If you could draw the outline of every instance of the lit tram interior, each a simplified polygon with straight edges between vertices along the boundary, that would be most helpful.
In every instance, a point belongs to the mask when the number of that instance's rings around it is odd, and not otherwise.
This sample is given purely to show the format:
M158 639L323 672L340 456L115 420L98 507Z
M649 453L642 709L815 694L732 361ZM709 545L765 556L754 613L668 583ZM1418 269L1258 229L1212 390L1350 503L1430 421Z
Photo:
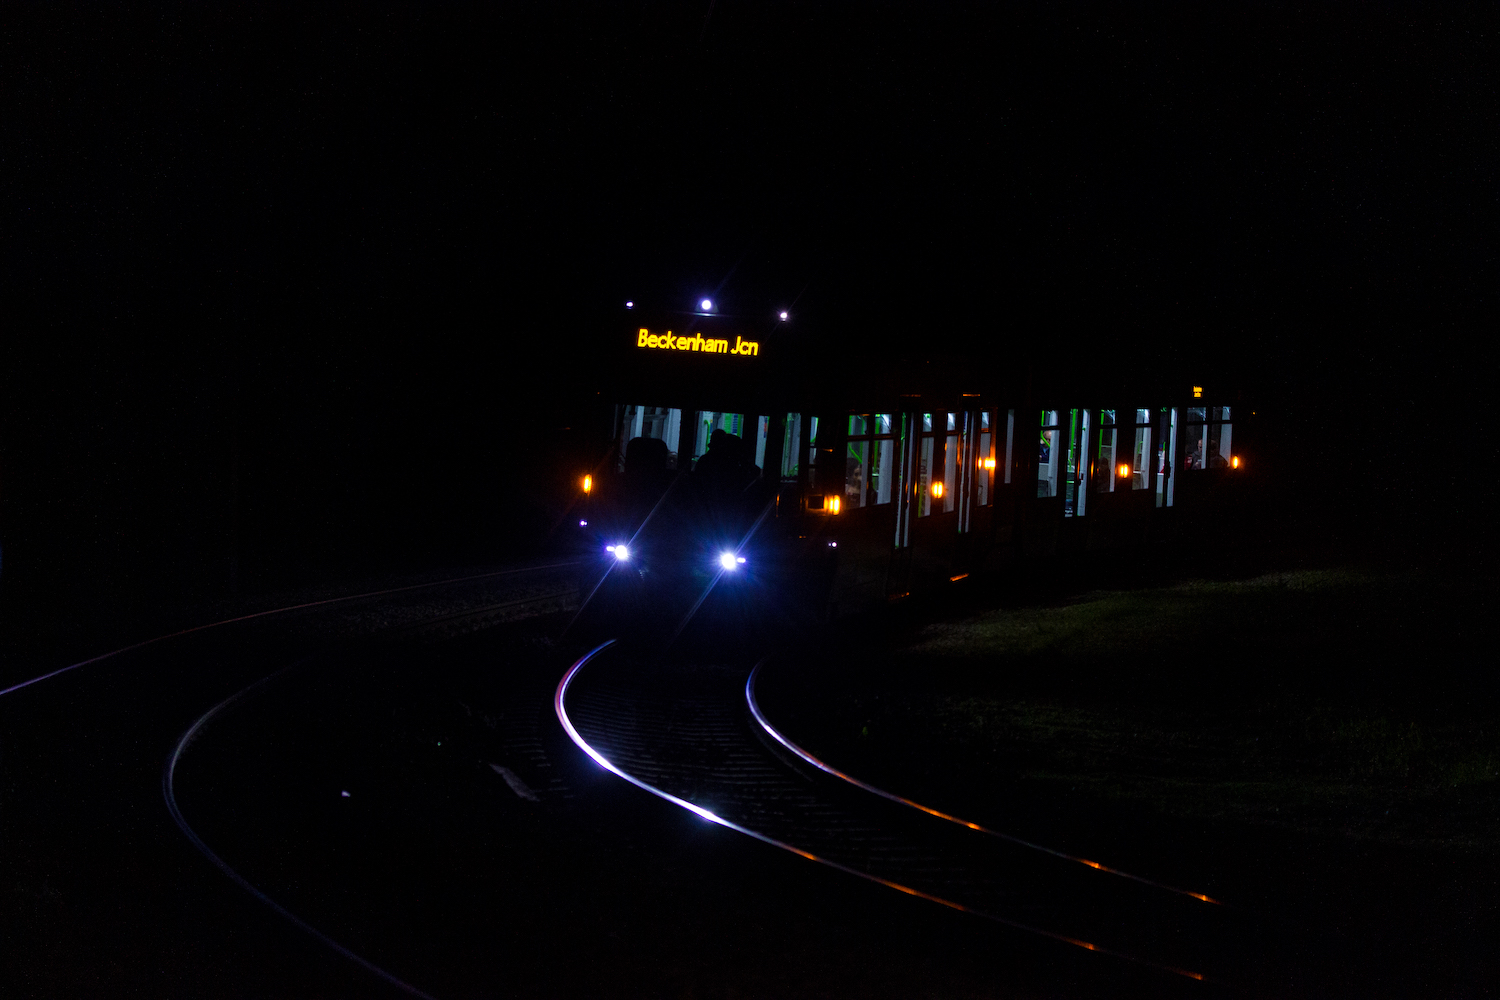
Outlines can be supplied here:
M823 621L860 612L940 585L1048 560L1111 557L1183 533L1211 533L1232 518L1251 466L1242 453L1253 434L1252 415L1239 397L1202 384L1107 390L1046 383L1025 369L990 378L981 371L903 381L901 372L843 382L808 376L804 351L772 329L700 310L650 316L633 304L617 338L621 349L594 407L596 463L575 473L578 547L600 559L586 605L621 609L632 619L678 630L726 584L794 621Z

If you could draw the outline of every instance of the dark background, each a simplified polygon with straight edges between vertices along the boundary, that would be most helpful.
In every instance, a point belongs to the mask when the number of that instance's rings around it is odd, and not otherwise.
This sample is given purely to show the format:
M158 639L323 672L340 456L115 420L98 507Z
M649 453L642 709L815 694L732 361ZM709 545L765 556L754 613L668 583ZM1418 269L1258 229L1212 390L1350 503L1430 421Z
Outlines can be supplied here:
M1481 558L1496 445L1479 405L1489 394L1496 285L1495 22L1485 8L1268 4L1226 13L1048 8L771 5L707 0L589 5L244 5L225 10L11 5L0 18L2 331L0 337L0 603L16 608L241 593L334 575L474 562L532 552L555 518L549 457L568 453L612 314L623 298L676 306L713 291L725 310L754 314L792 305L797 338L855 343L905 364L931 357L1235 387L1267 410L1282 504L1358 537L1435 539Z

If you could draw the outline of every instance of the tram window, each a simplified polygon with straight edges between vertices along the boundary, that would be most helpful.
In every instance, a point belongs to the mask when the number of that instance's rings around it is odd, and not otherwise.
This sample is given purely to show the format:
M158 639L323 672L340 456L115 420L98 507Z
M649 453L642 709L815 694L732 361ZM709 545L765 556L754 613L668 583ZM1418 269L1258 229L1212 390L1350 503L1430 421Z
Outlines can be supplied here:
M846 444L845 505L852 509L864 506L867 493L867 480L871 447L869 437L872 421L868 415L851 415L848 419L848 434Z
M1141 490L1149 488L1151 484L1151 475L1150 462L1153 456L1151 446L1152 423L1150 409L1138 408L1134 412L1135 440L1131 468L1132 472L1131 485L1132 490Z
M1117 478L1115 472L1117 457L1117 445L1116 410L1100 410L1099 415L1099 424L1096 436L1097 440L1094 450L1091 479L1094 492L1113 492Z
M1012 480L1014 455L1013 451L1015 439L1015 418L1016 412L1013 408L1007 411L1005 435L1004 483L1010 485Z
M682 417L682 409L631 405L621 406L620 437L618 442L616 469L623 472L628 442L638 437L663 440L668 446L668 467L676 469Z
M698 431L695 442L693 458L694 462L706 453L711 435L716 430L722 430L743 440L747 426L744 414L715 411L697 411Z
M958 492L957 462L960 453L959 414L949 412L946 419L947 434L944 452L944 472L942 480L944 487L942 498L944 512L952 512L955 508Z
M1178 435L1178 417L1179 411L1175 408L1161 408L1157 416L1158 438L1156 468L1156 507L1173 506L1175 479L1174 471L1169 467L1175 454Z
M809 447L805 458L809 472L808 477L808 485L810 489L820 488L816 480L816 459L818 440L819 420L818 416L809 416Z
M1231 447L1232 428L1230 407L1209 407L1209 413L1207 463L1209 468L1218 468L1230 466L1232 454Z
M874 504L890 503L893 498L893 485L896 479L894 467L895 447L893 413L874 414L874 437L872 443L871 467L867 483Z
M1038 471L1037 494L1038 498L1056 497L1059 492L1059 474L1064 448L1059 410L1041 412L1040 450L1038 458Z
M1065 516L1083 516L1086 508L1086 493L1080 491L1079 487L1086 471L1085 458L1088 451L1090 420L1089 410L1071 409L1069 415L1067 428L1064 512Z
M798 478L799 468L798 454L801 440L801 413L788 413L786 416L782 457L781 477L783 481L794 481Z
M1182 431L1185 435L1185 454L1183 465L1184 470L1200 470L1206 467L1207 407L1190 407L1183 411Z
M891 502L894 460L893 414L864 414L850 416L847 441L845 493L847 506L855 508Z
M992 445L993 435L991 411L986 410L979 413L979 438L978 447L975 453L977 466L975 477L976 485L975 506L987 506L990 501L990 489L992 480L994 451Z
M916 486L917 498L916 517L924 517L931 514L931 492L934 454L933 413L923 413L921 417L921 430L919 452L919 462Z
M757 469L764 469L765 453L770 423L770 417L761 415L755 418L754 464Z

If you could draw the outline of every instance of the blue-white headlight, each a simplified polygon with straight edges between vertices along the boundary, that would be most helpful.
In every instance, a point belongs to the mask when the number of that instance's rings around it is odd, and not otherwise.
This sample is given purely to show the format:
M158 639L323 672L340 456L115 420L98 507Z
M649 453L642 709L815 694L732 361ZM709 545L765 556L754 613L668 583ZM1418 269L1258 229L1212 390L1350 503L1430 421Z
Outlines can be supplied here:
M746 562L745 558L726 551L720 554L719 561L722 568L726 571L733 571Z

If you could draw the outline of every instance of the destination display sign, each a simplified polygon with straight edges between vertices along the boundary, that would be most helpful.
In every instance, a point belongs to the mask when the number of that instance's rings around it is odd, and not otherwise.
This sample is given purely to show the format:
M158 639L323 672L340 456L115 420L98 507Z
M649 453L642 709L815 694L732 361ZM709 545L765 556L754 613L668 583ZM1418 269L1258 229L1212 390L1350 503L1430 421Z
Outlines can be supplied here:
M638 331L636 344L638 348L652 350L684 351L732 355L742 357L758 357L759 344L736 336L733 348L725 338L706 338L700 333L689 336L675 334L669 330L662 334L654 334L644 327Z

